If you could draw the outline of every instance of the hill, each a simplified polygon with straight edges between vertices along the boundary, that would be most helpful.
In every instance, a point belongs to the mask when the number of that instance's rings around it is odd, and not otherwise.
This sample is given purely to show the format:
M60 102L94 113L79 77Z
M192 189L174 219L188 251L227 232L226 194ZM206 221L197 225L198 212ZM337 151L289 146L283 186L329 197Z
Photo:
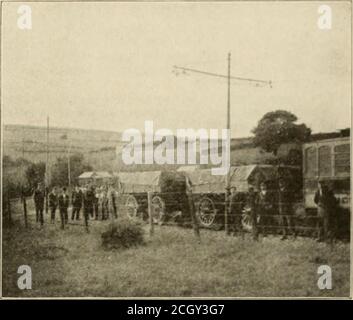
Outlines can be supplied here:
M49 147L50 161L52 164L57 157L64 156L69 153L81 153L85 156L86 161L97 169L107 170L107 167L113 166L116 158L116 148L120 148L124 145L121 141L121 133L117 132L95 130L64 128L55 128L50 128L49 140L50 139ZM33 162L46 161L46 150L47 144L46 127L16 125L4 125L3 132L3 152L4 156L10 156L13 160L22 157Z
M95 170L111 171L126 170L161 170L161 165L133 165L127 166L122 163L121 156L117 156L117 150L121 150L125 143L121 141L121 133L109 131L66 128L50 128L50 142L49 147L50 163L54 163L56 158L65 156L69 153L82 153L87 163L91 165ZM46 161L46 151L47 143L46 128L42 127L18 125L4 125L3 132L3 156L9 156L15 160L22 157L33 162ZM232 139L231 144L231 161L232 165L236 165L257 164L275 160L273 155L253 146L251 137ZM300 149L299 145L288 144L281 147L279 151L279 155L286 155L292 149ZM178 165L163 166L164 169L172 169L178 167Z

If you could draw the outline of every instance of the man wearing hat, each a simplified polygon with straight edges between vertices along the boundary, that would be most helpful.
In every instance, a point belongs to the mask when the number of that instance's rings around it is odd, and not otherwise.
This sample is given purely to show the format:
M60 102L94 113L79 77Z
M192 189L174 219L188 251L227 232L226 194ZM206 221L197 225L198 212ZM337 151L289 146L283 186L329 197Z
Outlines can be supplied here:
M49 196L49 205L51 216L51 223L53 224L55 221L55 212L57 208L58 204L58 200L57 187L54 187L50 193Z
M35 189L33 197L34 197L34 201L36 214L36 222L40 222L42 227L44 223L43 215L44 205L45 194L41 183L38 183L37 188Z
M288 188L283 178L280 178L278 182L278 192L277 196L278 206L279 219L280 229L282 233L282 240L286 239L289 233L293 233L294 237L296 237L296 233L294 228L293 219L293 201L292 192Z
M318 208L318 218L317 222L318 236L318 241L326 241L328 236L332 242L334 234L334 219L335 209L337 209L337 200L332 191L328 187L323 180L319 180L318 185L318 189L315 194L314 198L314 202L315 202Z
M68 211L69 201L69 197L67 193L65 186L62 190L62 194L60 195L58 199L59 207L61 222L61 229L65 229L64 228L68 221Z
M93 217L93 209L95 198L95 191L93 186L91 185L89 185L84 193L83 198L83 205L84 217L86 229L87 232L89 232L89 225L88 227L89 216Z
M72 193L71 201L72 203L72 211L71 220L77 219L75 220L80 220L80 211L82 206L83 196L81 189L77 186L75 186L75 188L73 192Z
M230 204L229 215L230 213L229 220L230 232L233 232L233 235L239 234L242 238L244 238L244 234L242 226L242 211L244 207L244 198L241 193L237 192L236 186L232 186L230 189Z
M272 217L274 213L274 198L272 194L268 189L268 183L264 181L260 183L260 191L257 195L255 203L255 208L258 219L258 233L260 233L264 236L266 236L269 228L271 228L270 224L271 224Z

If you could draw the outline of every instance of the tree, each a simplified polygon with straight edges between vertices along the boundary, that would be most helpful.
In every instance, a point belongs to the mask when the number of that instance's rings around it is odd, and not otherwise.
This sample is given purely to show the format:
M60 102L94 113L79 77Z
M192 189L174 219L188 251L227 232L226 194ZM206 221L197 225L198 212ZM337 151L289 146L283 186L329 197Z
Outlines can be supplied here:
M14 162L10 156L6 155L4 155L3 158L2 163L4 168L5 167L9 167L14 165Z
M44 162L40 162L38 163L33 163L28 166L25 173L30 189L33 190L39 182L44 182L45 177L45 173L46 167Z
M266 113L258 123L257 127L252 130L255 136L254 139L254 144L267 152L272 152L276 157L278 149L282 144L292 142L298 143L307 141L311 133L311 129L304 124L298 124L296 123L298 119L295 115L290 112L283 110L277 110L275 111Z
M52 174L51 181L51 185L64 186L68 186L69 182L68 163L68 157L58 157L53 167L51 174ZM78 181L77 179L79 175L86 171L92 171L92 167L84 162L84 155L77 153L70 156L70 178L72 184L76 184Z

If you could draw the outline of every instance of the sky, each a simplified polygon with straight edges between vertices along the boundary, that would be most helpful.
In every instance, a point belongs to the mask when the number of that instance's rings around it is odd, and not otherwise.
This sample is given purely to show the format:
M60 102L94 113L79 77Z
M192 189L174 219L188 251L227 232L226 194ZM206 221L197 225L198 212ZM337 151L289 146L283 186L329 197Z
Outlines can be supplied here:
M256 87L246 82L231 81L231 125L233 138L249 136L259 119L268 111L284 109L292 112L315 132L332 131L350 126L351 94L351 18L349 2L324 2L332 8L332 29L320 30L317 24L319 2L309 2L167 3L88 3L29 3L32 10L32 30L22 30L17 27L19 3L3 3L2 22L2 69L1 96L3 123L45 126L47 114L52 126L121 131L130 128L143 129L145 120L154 120L155 129L166 128L174 130L185 128L223 129L226 125L227 87L226 79L190 73L176 75L172 69L176 65L227 75L227 54L231 52L231 76L271 80L274 87Z

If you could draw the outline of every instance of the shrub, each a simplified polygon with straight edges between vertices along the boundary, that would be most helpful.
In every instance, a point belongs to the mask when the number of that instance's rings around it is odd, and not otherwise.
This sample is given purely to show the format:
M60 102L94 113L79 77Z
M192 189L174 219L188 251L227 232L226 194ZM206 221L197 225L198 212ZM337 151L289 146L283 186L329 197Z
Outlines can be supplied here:
M144 237L143 239L144 231L142 226L139 222L127 219L120 219L117 221L112 223L108 225L108 230L102 233L102 242L103 246L107 249L123 249L145 244L144 243Z

